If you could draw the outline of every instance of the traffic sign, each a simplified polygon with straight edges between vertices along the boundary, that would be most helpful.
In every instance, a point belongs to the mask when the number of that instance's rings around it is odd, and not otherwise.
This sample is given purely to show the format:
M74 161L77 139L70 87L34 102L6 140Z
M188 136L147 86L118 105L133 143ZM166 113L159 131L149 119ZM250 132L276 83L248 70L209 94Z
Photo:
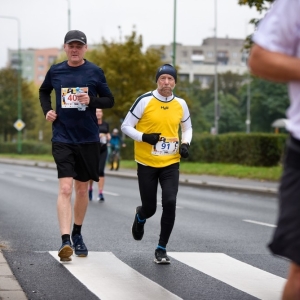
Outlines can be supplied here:
M14 124L14 127L19 131L21 131L25 126L25 124L22 120L18 119Z

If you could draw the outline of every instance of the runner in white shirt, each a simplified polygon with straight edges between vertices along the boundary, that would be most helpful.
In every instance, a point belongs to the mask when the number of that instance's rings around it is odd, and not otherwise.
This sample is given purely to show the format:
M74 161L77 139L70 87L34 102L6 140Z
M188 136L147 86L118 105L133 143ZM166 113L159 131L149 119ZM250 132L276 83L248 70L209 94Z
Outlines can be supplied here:
M292 299L300 299L300 186L300 0L277 0L264 18L259 24L258 29L255 33L253 38L254 44L251 50L249 61L249 66L253 74L266 79L279 82L287 82L289 89L290 105L287 111L287 115L289 122L287 128L290 134L286 149L283 175L281 179L279 194L280 200L278 223L269 247L273 254L287 258L291 261L289 276L282 297L283 300Z

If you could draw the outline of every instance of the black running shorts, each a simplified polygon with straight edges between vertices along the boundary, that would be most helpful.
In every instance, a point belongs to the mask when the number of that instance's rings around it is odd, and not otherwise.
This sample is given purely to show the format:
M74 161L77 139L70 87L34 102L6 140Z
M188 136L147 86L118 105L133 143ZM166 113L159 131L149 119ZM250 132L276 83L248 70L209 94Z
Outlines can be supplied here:
M274 235L269 247L273 254L287 258L300 266L300 142L291 137L288 141L285 153L284 169L279 188L279 213L277 227L275 230Z
M52 142L52 154L54 158L57 168L58 174L58 178L71 177L78 181L85 182L90 180L99 181L99 170L100 148L100 143L69 144L56 142Z

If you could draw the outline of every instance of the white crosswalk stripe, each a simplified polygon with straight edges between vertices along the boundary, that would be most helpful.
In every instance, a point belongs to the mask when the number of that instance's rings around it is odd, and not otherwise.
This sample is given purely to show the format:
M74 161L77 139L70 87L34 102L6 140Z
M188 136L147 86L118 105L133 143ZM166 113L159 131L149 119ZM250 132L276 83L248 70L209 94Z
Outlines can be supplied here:
M116 256L109 252L89 252L87 259L74 256L72 258L72 262L62 263L71 273L93 293L102 300L114 300L118 299L127 300L137 299L137 294L139 300L159 299L170 300L179 300L180 298L144 276L139 273L121 261ZM51 251L50 254L59 261L59 257L57 255L57 251ZM142 293L141 291L147 291Z
M223 253L197 253L169 252L168 255L183 263L204 273L253 296L265 300L272 300L281 299L283 288L286 280L282 278L235 259Z
M113 300L118 299L127 300L136 299L136 295L139 295L139 300L159 299L172 300L182 299L177 296L133 269L119 259L112 252L89 252L88 257L83 259L75 256L72 257L72 262L62 263L70 272L74 276L93 293L102 300ZM259 299L268 300L277 300L281 299L283 288L286 281L285 279L257 268L233 258L223 253L172 252L168 252L169 256L205 274ZM58 261L57 250L48 252ZM142 294L141 291L148 291Z

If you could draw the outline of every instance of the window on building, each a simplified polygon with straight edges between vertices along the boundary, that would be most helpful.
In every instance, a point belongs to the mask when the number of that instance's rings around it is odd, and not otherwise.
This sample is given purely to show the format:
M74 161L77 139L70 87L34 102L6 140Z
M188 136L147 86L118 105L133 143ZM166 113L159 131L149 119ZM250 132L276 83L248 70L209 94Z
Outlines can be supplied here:
M193 49L192 54L195 55L203 55L203 51L198 49Z
M43 81L45 77L43 75L39 75L38 78L39 81Z
M204 64L204 61L202 60L194 60L192 61L193 65L200 65Z
M179 74L180 81L189 81L189 74Z
M186 51L182 51L182 57L187 57L188 56L188 52Z
M249 55L248 51L244 50L242 53L241 60L242 64L246 64L245 65L247 64L248 56Z
M44 66L43 65L39 65L38 68L38 70L42 71L43 69L44 71Z
M217 58L218 64L223 65L227 65L229 60L229 58L228 51L224 51L220 50L217 53Z
M38 57L38 61L42 62L43 60L44 62L44 56L40 55Z
M200 84L201 82L202 87L207 87L211 84L213 80L213 76L211 75L194 74L194 79L195 81L199 81Z
M51 65L53 64L57 57L55 56L49 56L48 59L48 64Z
M214 57L214 52L210 51L209 50L206 54L207 57L210 58Z

